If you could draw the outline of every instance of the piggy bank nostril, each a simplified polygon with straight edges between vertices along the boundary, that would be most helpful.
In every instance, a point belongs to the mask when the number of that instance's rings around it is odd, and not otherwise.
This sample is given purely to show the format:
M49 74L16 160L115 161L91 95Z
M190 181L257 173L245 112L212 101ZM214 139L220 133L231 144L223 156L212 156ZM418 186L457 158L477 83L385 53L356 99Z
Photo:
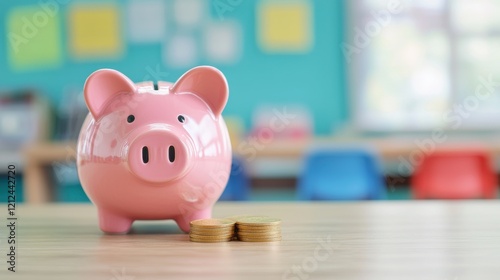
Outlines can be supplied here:
M147 164L149 161L149 151L147 146L144 146L142 149L142 157L143 163Z
M171 163L175 161L175 150L174 146L170 146L168 152L168 156L169 160Z

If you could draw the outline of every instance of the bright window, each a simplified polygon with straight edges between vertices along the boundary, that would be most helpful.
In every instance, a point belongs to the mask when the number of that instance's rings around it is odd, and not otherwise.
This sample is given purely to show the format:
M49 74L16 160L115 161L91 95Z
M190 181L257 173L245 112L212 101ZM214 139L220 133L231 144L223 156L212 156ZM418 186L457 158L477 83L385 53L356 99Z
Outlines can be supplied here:
M352 52L348 57L356 125L364 130L386 131L407 130L430 130L438 127L452 130L471 129L500 129L500 93L495 86L500 84L500 0L416 0L412 1L382 0L358 0L351 3L352 20L347 29L351 35L347 44ZM390 6L398 4L399 9L396 13Z

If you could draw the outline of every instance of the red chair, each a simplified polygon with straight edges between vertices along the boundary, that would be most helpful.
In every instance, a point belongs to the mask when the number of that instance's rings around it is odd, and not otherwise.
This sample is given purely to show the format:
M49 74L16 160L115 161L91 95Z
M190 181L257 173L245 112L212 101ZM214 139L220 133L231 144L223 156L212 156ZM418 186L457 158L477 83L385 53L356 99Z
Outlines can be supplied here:
M440 150L425 156L421 163L416 169L413 175L412 182L414 197L418 199L463 199L486 198L496 198L497 180L496 174L489 152L482 150Z

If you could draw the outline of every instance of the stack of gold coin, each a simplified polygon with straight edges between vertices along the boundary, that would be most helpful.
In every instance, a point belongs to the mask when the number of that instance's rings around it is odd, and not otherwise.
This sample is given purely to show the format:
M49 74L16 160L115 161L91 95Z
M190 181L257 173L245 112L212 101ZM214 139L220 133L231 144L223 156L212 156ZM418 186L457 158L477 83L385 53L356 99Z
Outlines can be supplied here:
M231 220L227 219L204 219L200 220L195 220L190 223L190 234L189 232L190 241L197 242L209 243L222 242L227 242L232 240L234 236L235 228L235 222Z
M281 241L281 221L280 219L264 216L247 216L247 217L236 218L236 231L238 240L242 241L253 242L262 242Z

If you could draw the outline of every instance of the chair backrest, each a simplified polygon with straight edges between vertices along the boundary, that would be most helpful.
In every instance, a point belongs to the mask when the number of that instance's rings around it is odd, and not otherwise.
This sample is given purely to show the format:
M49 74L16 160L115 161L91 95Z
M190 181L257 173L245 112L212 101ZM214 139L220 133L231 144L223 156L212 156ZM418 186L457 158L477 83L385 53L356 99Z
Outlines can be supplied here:
M417 167L412 178L412 189L414 197L418 199L462 199L485 198L496 198L497 179L490 155L487 151L476 149L472 150L443 150L435 152L425 156Z
M227 201L231 200L240 201L249 199L250 187L250 182L247 171L245 168L245 164L241 158L233 156L230 175L226 187L219 200L223 200Z
M385 185L378 159L374 153L363 148L322 148L310 152L306 155L304 168L298 183L297 189L299 199L304 200L351 200L374 199L381 199L385 197Z

